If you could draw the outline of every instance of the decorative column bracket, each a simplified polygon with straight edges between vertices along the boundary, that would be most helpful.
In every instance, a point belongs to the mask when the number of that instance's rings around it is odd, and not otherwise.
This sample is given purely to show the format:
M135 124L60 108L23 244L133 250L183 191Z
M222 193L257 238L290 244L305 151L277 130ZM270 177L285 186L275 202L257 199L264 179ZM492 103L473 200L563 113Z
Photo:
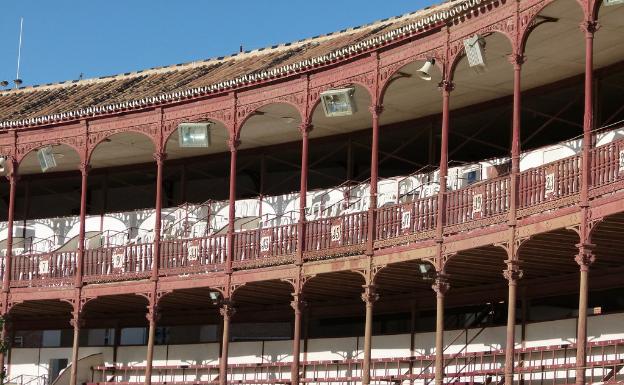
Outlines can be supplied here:
M594 263L596 258L593 252L595 245L593 244L580 243L575 246L578 248L578 253L575 258L575 262L579 265L581 271L585 272L589 271L589 267Z

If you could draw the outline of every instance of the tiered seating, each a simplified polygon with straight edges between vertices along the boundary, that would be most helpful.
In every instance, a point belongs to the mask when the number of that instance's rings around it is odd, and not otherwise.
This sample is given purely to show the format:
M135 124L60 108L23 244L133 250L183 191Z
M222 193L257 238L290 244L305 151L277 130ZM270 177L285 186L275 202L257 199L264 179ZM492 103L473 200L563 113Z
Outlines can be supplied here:
M576 347L574 343L565 345L546 346L517 349L515 353L515 381L525 384L565 384L574 382ZM445 384L496 384L502 381L504 373L504 350L491 350L485 351L445 355ZM408 381L418 384L427 385L433 382L435 357L430 354L408 357L373 359L371 365L372 379L377 383L398 384ZM613 383L624 381L624 340L589 342L587 352L589 357L586 372L589 383ZM356 359L311 361L300 362L301 382L312 384L342 384L361 380L361 360ZM288 383L290 379L290 362L232 364L228 365L228 382L235 384L275 384ZM217 383L219 368L218 364L201 365L182 365L154 366L152 384L204 385ZM99 381L87 385L132 385L143 381L144 366L103 366L93 368L93 378Z

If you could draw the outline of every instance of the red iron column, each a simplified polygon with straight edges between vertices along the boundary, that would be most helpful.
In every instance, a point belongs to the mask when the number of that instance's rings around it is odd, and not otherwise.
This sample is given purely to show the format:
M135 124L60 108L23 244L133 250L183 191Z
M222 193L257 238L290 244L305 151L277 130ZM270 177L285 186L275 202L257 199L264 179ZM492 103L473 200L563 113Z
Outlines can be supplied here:
M86 212L87 186L87 179L90 166L85 163L80 163L81 181L80 215L78 250L76 265L75 287L79 288L82 287L83 268L84 264L85 246L85 230Z
M297 241L297 259L296 263L300 266L303 262L303 254L305 250L305 230L306 214L307 192L308 177L309 139L309 133L313 128L311 124L307 123L302 123L300 129L302 136L302 147L301 170L300 191L299 214L299 219Z
M9 196L8 218L7 223L7 240L6 244L5 267L2 286L2 290L5 300L5 309L8 304L6 302L10 286L12 267L12 258L13 236L14 215L16 186L18 178L17 169L17 163L11 158L9 172L7 176L10 185Z
M164 162L167 154L159 152L154 154L157 165L156 192L155 211L154 239L154 243L152 259L152 273L151 278L154 282L158 280L158 272L160 261L161 231L162 222L161 218L162 210L162 190L163 168Z
M300 364L301 328L302 311L305 306L305 303L302 299L301 293L297 292L293 294L293 300L291 301L291 305L294 311L293 340L293 360L291 364L291 385L299 385L300 381L300 372L299 368Z
M522 277L523 273L520 269L518 261L514 259L506 260L507 264L507 269L503 271L503 275L508 282L508 312L506 332L505 359L504 376L505 374L505 385L512 385L514 378L514 358L515 336L516 309L517 295L517 281Z
M364 291L362 295L362 299L364 302L366 307L364 345L364 354L362 366L362 385L369 385L371 376L371 361L372 339L372 329L373 307L375 302L380 298L376 290L375 285L369 284L364 285Z
M447 186L448 162L448 146L449 126L450 104L450 94L454 88L454 84L447 80L443 80L440 84L443 99L442 114L440 159L438 206L437 240L440 244L442 242L444 221L445 221L445 206Z
M449 288L449 285L447 277L443 272L439 272L436 277L432 287L436 294L436 322L435 345L435 385L443 385L444 369L444 361L443 357L444 349L444 303L445 295Z
M150 385L152 381L153 358L154 354L155 337L158 318L159 318L159 314L157 302L156 293L154 292L150 300L148 307L148 312L146 316L149 324L148 335L147 353L146 357L145 378L145 385Z
M511 162L510 197L510 205L508 222L509 228L509 235L507 268L502 274L508 282L508 299L507 303L508 311L505 352L505 385L513 384L514 367L515 328L517 295L517 281L522 277L522 272L519 268L519 264L515 242L516 232L517 210L519 203L519 186L521 139L521 69L525 58L519 54L513 54L509 58L514 70L514 83L512 129Z
M74 304L74 309L73 309L71 322L73 329L73 341L71 361L70 372L70 378L69 385L77 385L78 362L79 344L79 338L83 320L82 318L80 302L80 295L78 290L77 297Z
M517 209L519 202L519 184L520 162L521 140L521 71L524 61L524 57L518 54L510 55L510 62L512 63L514 70L513 112L512 121L512 133L511 156L510 204L509 223L511 227L516 225Z
M369 108L372 116L372 133L371 156L370 197L370 203L368 217L367 249L366 251L368 255L372 255L375 235L377 200L378 178L378 164L379 142L379 118L383 110L383 106L379 105L374 105Z
M576 261L580 267L580 279L578 321L577 325L576 384L581 385L585 384L585 368L587 361L586 353L587 333L587 319L589 267L595 259L592 250L592 245L590 240L589 219L589 198L590 176L592 137L592 130L594 125L593 106L593 55L594 35L598 28L597 21L589 20L581 23L581 28L585 34L585 94L584 117L582 151L581 180L580 202L581 212L581 222L579 228L580 242L577 246L578 250Z
M235 314L236 311L232 304L229 300L224 300L220 308L220 313L223 318L223 325L222 346L219 370L219 385L227 385L227 369L228 361L229 339L229 330L231 317Z
M237 149L240 143L238 140L230 140L229 144L231 157L230 160L230 172L229 195L229 214L228 223L227 242L226 273L232 273L232 264L234 257L234 243L235 221L236 186L237 155Z

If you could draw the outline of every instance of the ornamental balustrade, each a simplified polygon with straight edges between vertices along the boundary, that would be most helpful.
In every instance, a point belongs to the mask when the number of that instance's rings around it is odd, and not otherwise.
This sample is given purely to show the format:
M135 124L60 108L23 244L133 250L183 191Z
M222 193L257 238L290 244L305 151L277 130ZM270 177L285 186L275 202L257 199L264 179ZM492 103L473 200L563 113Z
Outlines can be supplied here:
M570 206L577 203L581 185L581 155L575 155L520 172L518 180L518 217ZM451 234L503 222L510 207L511 177L507 175L486 180L446 193L444 234ZM306 221L304 227L302 252L304 260L324 259L361 253L366 249L370 210ZM379 207L375 211L375 249L404 244L406 239L433 239L438 219L438 196L434 195ZM235 269L241 269L290 263L296 259L299 233L298 223L239 231L234 234L232 264ZM161 240L159 274L164 275L203 273L224 270L227 258L227 235L222 232L207 236ZM84 250L83 281L87 283L147 278L152 271L154 242L145 242ZM77 251L14 255L11 270L11 287L68 285L72 283L76 268ZM624 139L593 148L591 152L590 195L594 198L615 189L618 182L624 180Z
M567 384L574 380L576 365L576 344L568 344L519 348L514 350L514 383L529 384ZM504 378L505 351L493 347L482 351L466 351L444 354L445 384L499 384ZM379 358L371 359L371 379L377 383L400 383L408 381L423 385L433 384L435 354L416 354L411 356ZM590 341L587 346L588 363L585 369L588 384L621 383L624 379L624 340ZM360 382L362 377L362 360L357 358L300 361L301 383L325 384L334 383L339 384ZM244 384L272 384L289 383L291 362L228 363L227 375L230 382ZM212 384L217 379L219 364L205 364L166 365L153 367L152 383L165 384ZM87 385L132 385L142 383L144 379L144 366L118 366L93 366L93 378L102 380Z

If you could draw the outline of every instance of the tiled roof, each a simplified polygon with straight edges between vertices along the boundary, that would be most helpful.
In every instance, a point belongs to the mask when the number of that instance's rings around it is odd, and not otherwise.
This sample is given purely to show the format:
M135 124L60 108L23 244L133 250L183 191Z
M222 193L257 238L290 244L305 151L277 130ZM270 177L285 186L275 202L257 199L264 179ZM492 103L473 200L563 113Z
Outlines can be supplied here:
M0 92L0 128L20 127L68 120L159 104L200 96L235 88L256 82L302 72L314 67L389 43L396 39L439 24L445 20L468 11L483 0L455 0L409 14L330 34L300 41L208 60L146 70L113 76L29 87Z

